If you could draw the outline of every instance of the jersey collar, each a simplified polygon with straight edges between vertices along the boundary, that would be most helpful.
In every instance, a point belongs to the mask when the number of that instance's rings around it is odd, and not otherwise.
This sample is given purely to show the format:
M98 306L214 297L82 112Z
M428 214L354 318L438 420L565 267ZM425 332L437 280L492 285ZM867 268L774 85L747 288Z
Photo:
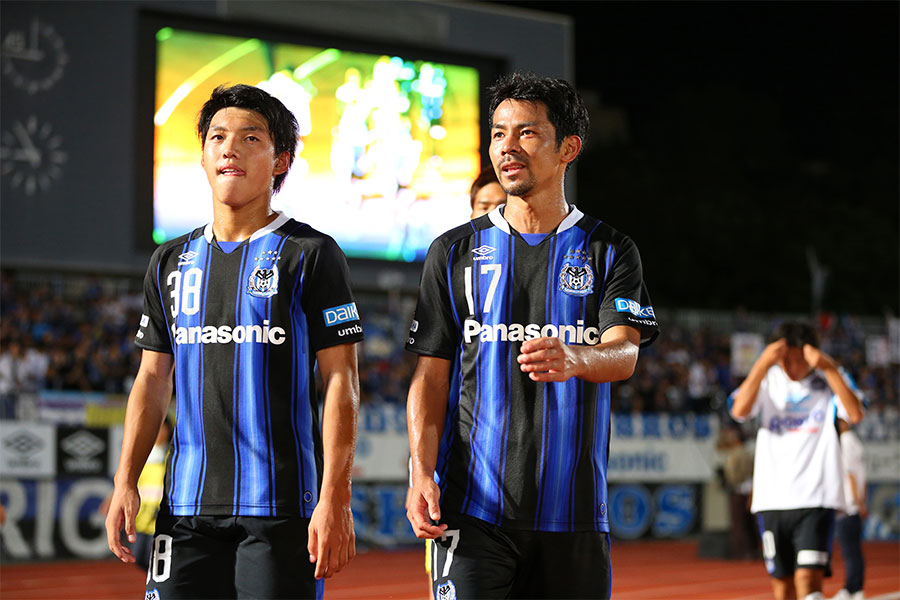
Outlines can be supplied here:
M569 213L556 228L555 233L559 234L575 225L584 215L575 205L569 205ZM507 234L511 234L510 227L503 214L502 210L506 204L498 206L487 215L493 224Z
M281 227L289 218L281 212L276 211L277 218L267 225L253 233L249 239L250 242L254 241L259 238ZM204 229L204 237L209 244L212 244L214 237L212 223L208 223Z

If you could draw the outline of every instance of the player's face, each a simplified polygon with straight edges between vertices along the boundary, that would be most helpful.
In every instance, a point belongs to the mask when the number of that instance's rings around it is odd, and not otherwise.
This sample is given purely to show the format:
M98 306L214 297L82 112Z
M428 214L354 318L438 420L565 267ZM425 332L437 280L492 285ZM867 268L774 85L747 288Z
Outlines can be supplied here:
M507 197L500 184L492 182L483 186L475 195L472 214L470 218L474 219L489 212L501 204L506 202Z
M811 367L804 357L802 348L794 347L787 347L783 356L780 362L781 366L790 379L797 381L801 381L809 374Z
M566 166L578 153L572 154L572 137L576 140L580 150L580 139L575 136L566 137L561 144L557 145L555 128L548 119L546 106L542 103L513 100L506 100L499 104L494 113L489 154L501 186L509 196L523 197L545 191L557 191L561 188Z
M272 190L274 177L287 170L287 151L276 157L266 121L257 111L233 107L228 107L217 112L212 118L204 143L201 161L213 192L214 200L234 208L240 208L258 202L264 202L268 205Z

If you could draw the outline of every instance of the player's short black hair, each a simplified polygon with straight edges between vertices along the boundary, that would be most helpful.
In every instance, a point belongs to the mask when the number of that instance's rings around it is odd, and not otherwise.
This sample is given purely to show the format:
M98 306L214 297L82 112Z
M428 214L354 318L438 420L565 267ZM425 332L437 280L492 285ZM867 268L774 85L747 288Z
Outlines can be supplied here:
M556 133L557 149L565 137L572 135L580 136L583 146L587 139L589 124L588 112L581 97L572 85L563 79L544 77L540 77L533 73L515 72L501 77L495 84L488 89L490 94L489 125L493 128L493 115L498 106L505 100L515 100L535 103L540 102L546 106L548 119L555 129Z
M276 156L284 152L288 152L288 170L274 177L273 192L279 191L293 162L299 135L299 127L295 117L279 100L260 88L243 84L238 84L231 86L221 85L216 88L202 108L198 116L197 131L203 146L213 116L220 110L230 107L252 110L258 113L266 120L273 143Z
M818 349L820 345L819 337L814 327L810 323L796 321L798 322L784 322L777 326L773 332L771 341L776 341L783 338L785 339L788 347L802 348L806 343Z
M474 204L477 193L485 186L492 183L499 183L497 176L492 166L486 166L476 178L473 183L470 190L470 205L474 210Z

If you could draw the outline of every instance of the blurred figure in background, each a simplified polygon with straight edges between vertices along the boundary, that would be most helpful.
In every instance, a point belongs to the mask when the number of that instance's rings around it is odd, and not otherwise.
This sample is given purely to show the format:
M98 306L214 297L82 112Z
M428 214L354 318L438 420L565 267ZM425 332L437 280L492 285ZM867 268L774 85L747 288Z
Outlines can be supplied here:
M858 436L848 422L839 419L838 424L845 477L844 484L844 494L846 506L846 513L838 518L836 525L836 533L845 565L845 586L834 596L834 600L863 600L864 561L861 544L862 538L862 524L868 513L866 497L866 471L863 455L863 446Z
M729 533L729 557L733 559L756 559L758 555L758 547L754 520L750 511L753 471L753 454L745 447L741 428L732 426L724 426L720 432L719 448L726 455L723 469L729 495L729 503L731 526Z
M843 507L841 451L837 430L833 425L834 414L854 424L863 417L861 398L854 383L830 356L820 350L818 337L811 325L787 322L775 329L772 342L764 349L744 381L732 396L731 414L738 421L759 417L754 467L752 511L758 517L764 557L776 600L792 598L822 600L823 577L831 575L830 554L835 510Z
M470 201L472 212L470 219L474 219L489 212L498 206L506 203L507 196L500 185L495 172L492 166L488 166L482 170L473 183L470 192Z

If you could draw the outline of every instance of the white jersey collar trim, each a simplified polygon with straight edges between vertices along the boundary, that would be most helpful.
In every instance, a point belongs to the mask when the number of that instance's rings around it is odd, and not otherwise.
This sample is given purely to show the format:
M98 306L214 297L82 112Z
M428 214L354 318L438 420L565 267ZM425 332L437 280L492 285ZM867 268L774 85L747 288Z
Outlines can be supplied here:
M569 213L561 222L556 229L555 233L560 233L574 226L584 215L575 205L569 205ZM489 218L493 224L507 234L511 233L509 225L504 216L501 209L504 209L506 205L504 204L498 206L488 214Z
M267 225L253 233L248 240L251 242L281 227L289 218L281 212L276 211L277 218ZM213 243L214 236L212 227L212 223L208 223L204 229L204 236L208 244Z

